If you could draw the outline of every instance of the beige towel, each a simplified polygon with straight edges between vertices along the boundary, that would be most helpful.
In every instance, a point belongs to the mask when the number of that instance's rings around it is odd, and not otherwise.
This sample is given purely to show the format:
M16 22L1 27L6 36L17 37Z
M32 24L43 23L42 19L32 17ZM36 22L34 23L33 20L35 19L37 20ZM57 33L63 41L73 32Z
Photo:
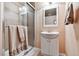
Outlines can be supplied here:
M23 50L27 49L25 37L24 30L24 26L17 26L17 30L18 38L18 42L19 46L18 44L18 49L17 49L19 53L19 49Z
M24 31L24 27L22 26L18 26L17 30L18 30L19 37L19 41L22 42L25 40Z
M16 26L12 25L10 25L9 27L8 25L8 29L9 41L9 55L12 56L16 54L17 53L16 48Z

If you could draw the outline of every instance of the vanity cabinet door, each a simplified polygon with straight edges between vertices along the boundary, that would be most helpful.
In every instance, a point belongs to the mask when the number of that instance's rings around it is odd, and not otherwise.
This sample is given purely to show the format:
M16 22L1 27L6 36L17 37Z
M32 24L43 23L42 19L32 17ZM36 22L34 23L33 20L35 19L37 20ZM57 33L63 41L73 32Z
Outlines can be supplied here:
M56 37L56 39L51 39L50 48L50 55L54 56L58 56L59 54L59 41Z
M50 52L49 54L50 51L49 52L50 45L49 41L47 40L49 39L42 38L41 41L41 50L42 54L46 55L50 55Z

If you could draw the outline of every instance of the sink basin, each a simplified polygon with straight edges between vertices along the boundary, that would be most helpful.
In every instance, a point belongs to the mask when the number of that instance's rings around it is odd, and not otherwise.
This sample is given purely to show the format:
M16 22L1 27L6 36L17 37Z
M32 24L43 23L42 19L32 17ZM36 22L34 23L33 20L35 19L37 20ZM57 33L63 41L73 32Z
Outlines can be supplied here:
M59 33L60 32L41 32L42 37L46 38L47 39L54 39L58 37Z

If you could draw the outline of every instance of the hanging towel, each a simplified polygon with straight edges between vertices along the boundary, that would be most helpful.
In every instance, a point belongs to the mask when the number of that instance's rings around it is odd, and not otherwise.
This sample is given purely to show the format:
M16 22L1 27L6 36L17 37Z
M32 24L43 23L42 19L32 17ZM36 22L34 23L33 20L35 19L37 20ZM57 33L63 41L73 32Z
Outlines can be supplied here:
M73 4L71 3L66 7L68 7L66 13L65 24L67 25L71 23L72 25L74 21L74 17L73 8Z
M10 25L9 27L8 25L8 29L9 41L9 55L11 56L16 55L17 51L16 50L16 26L12 25Z
M22 48L21 49L21 50L25 50L27 48L26 43L24 31L24 26L17 26L17 31L19 44L18 46L19 48L18 49Z
M22 26L17 26L17 28L19 35L20 38L19 41L22 42L25 40L24 33L24 27Z

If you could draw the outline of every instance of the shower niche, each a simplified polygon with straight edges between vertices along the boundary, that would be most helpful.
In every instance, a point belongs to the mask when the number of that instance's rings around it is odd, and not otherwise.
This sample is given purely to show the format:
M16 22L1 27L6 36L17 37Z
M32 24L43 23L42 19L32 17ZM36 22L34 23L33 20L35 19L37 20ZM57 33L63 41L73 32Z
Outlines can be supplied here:
M54 6L54 5L52 7L50 6L50 7L44 8L44 22L43 23L44 24L44 27L55 27L58 26L58 6L56 5ZM51 8L50 7L51 7Z

